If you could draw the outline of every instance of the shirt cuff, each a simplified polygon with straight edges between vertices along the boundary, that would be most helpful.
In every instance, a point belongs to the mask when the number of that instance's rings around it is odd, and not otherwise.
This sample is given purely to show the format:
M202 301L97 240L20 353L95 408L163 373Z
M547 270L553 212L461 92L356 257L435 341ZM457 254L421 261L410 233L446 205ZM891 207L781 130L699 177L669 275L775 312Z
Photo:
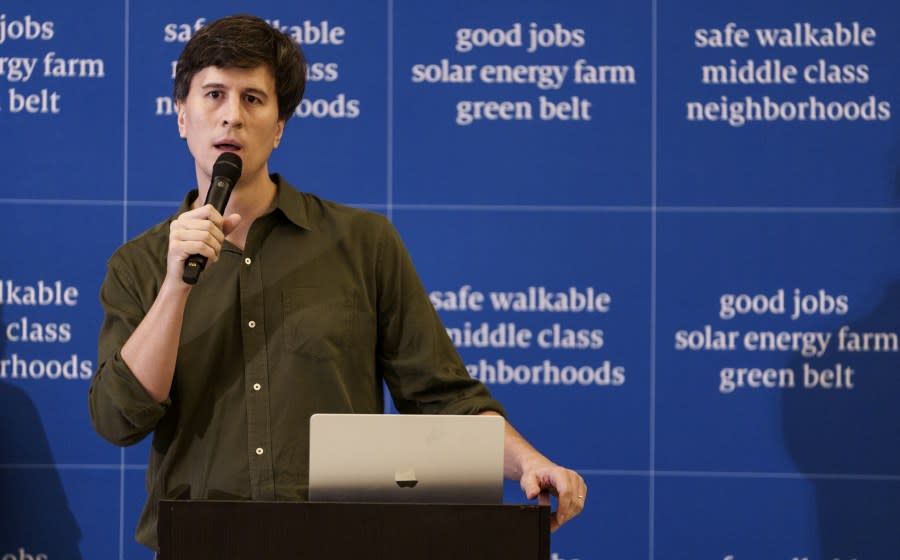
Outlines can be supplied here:
M152 429L164 415L171 404L171 399L169 398L162 402L156 401L140 383L117 351L107 365L106 393L127 422L139 430Z

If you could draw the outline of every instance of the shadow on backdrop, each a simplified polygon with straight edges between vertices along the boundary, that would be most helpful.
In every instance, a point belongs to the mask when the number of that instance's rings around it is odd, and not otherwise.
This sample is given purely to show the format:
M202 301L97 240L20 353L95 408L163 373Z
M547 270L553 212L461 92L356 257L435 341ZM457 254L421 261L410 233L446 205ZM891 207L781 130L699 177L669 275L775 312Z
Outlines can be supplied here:
M900 547L900 531L897 526L900 518L900 374L900 353L893 351L837 352L838 337L843 329L845 340L851 337L846 333L896 333L900 309L900 279L895 279L887 285L879 302L863 316L842 323L833 334L828 350L822 357L805 359L798 357L789 365L796 373L797 387L783 392L783 424L786 446L799 472L810 474L853 475L841 478L811 477L807 480L814 486L821 558L847 560L855 558L896 558ZM802 389L804 364L818 373L825 369L835 371L837 364L854 369L852 389ZM900 169L896 179L896 200L900 201ZM883 257L896 260L900 254L894 253Z
M900 472L900 382L897 352L845 353L831 349L820 358L797 360L789 366L797 373L797 385L803 384L804 363L818 372L828 369L835 370L836 363L853 369L853 389L794 388L783 393L785 443L799 471L805 473L855 475L872 475L872 478L810 478L815 494L822 558L892 558L900 548L900 531L896 528L900 515L900 480L879 479L878 476L898 476ZM900 282L894 282L887 290L880 304L866 316L846 324L852 332L892 332L900 309ZM834 346L838 333L832 333Z
M79 547L81 531L69 506L38 410L26 392L17 386L18 379L0 378L0 466L0 553L1 557L34 558L39 554L45 554L48 559L66 559L81 560L82 556ZM0 355L6 359L5 332L0 337ZM0 325L4 325L2 314L4 306L0 305Z

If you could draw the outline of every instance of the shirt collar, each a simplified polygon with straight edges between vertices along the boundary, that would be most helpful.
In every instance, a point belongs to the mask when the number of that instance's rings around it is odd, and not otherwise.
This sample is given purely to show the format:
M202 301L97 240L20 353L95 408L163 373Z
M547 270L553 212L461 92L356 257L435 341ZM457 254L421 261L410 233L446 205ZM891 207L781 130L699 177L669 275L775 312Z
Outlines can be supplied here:
M272 180L277 184L278 188L273 204L273 208L281 211L287 219L299 227L307 230L311 230L312 226L308 210L307 200L305 196L278 174L271 174Z
M308 210L307 199L294 187L278 174L269 175L278 188L272 206L273 210L279 210L290 221L299 227L308 230L313 230ZM199 195L198 189L194 189L187 193L176 215L178 215L191 209L193 203Z

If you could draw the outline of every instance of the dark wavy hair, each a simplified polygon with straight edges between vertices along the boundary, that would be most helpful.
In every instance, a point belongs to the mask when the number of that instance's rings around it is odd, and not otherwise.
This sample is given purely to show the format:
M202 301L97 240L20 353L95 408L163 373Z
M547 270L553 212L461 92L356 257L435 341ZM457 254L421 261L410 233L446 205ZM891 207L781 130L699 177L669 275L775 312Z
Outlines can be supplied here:
M246 15L233 15L215 21L197 32L186 45L177 62L174 86L174 98L182 103L187 97L192 79L196 73L210 66L221 68L255 68L262 65L268 66L274 74L279 119L286 121L291 117L302 98L306 83L306 62L300 47L289 37L256 16Z

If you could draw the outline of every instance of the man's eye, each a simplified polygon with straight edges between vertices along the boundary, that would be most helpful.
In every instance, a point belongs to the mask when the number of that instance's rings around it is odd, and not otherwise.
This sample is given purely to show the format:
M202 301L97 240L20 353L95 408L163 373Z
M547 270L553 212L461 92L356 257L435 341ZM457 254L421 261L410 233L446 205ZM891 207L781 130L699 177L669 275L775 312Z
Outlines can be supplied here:
M221 96L221 92L215 91L211 91L207 93L207 96L213 99L217 99Z
M257 104L261 103L261 99L253 95L247 95L247 101L253 104Z

